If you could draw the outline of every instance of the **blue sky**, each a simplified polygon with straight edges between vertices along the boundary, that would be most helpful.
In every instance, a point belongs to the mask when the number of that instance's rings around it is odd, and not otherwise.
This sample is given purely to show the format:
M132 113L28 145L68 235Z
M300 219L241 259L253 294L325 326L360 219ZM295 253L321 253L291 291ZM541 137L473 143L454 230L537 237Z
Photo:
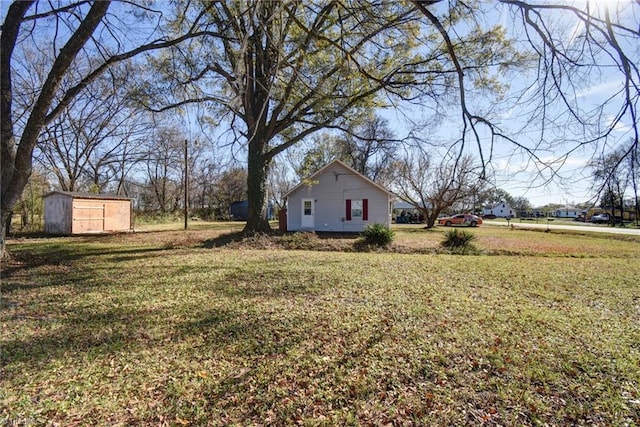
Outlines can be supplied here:
M543 145L538 153L539 159L557 168L557 175L551 173L527 154L515 149L513 144L505 141L495 144L491 164L496 186L505 190L515 196L525 196L535 206L551 203L570 204L595 200L589 164L594 157L628 141L633 135L629 117L625 117L617 124L607 140L587 145L574 151L569 156L562 156L588 138L576 131L578 127L570 122L570 115L557 105L551 105L550 115L557 115L557 125L546 124L545 135L541 136L542 123L529 118L540 88L536 80L537 75L533 72L504 76L510 85L509 99L520 97L518 105L508 102L501 106L491 106L483 102L482 97L472 100L474 107L488 115L508 135L527 147ZM599 120L592 119L594 127L608 127L619 110L621 96L615 95L623 86L623 76L610 60L603 54L598 60L601 67L592 69L580 82L580 86L567 86L565 94L585 115L599 113ZM634 28L638 27L640 9L630 0L590 1L591 12L601 17L607 9L613 21L620 19ZM550 17L555 22L559 39L569 47L577 43L583 32L583 26L570 15L556 13ZM496 6L486 16L485 25L491 25L499 21L516 40L525 40L521 25L517 25L506 7ZM460 122L456 107L452 106L448 121L441 123L434 137L444 141L459 138ZM628 53L635 55L635 62L640 62L638 45L624 44L625 40L619 40ZM490 145L490 133L481 131L482 146L485 153ZM471 153L478 152L474 148L475 142L469 139L468 149ZM584 6L587 1L568 1L564 3ZM610 105L601 110L597 110L608 101Z
M514 146L508 142L499 143L495 147L491 165L497 187L504 189L513 195L526 197L536 206L551 203L569 204L588 201L594 196L591 186L590 172L588 165L593 156L628 140L631 136L631 123L625 118L616 127L606 145L594 144L576 151L562 161L558 176L550 180L550 175L540 171L540 165L532 161L530 157L514 150ZM508 103L494 110L479 97L471 100L474 107L488 111L505 132L527 146L534 146L539 140L540 123L528 121L526 112L531 106L524 102L517 106ZM622 86L622 76L616 69L602 71L601 75L593 76L570 96L587 112L597 108ZM624 19L638 27L640 8L631 0L591 0L592 10L602 11L607 7L612 16L619 11ZM452 105L446 113L448 118L439 123L436 129L428 129L432 137L442 143L458 139L460 135L460 116L456 106ZM535 95L537 87L534 83L535 77L532 73L506 76L511 86L510 96L521 96L525 98ZM495 6L486 16L486 25L500 23L508 29L512 37L523 38L505 7ZM564 37L569 44L579 37L581 28L576 22L559 15L558 22L564 23ZM408 132L407 126L392 110L382 113L400 137ZM540 158L548 163L556 160L570 145L566 144L539 154ZM602 121L610 120L618 111L614 107L603 110ZM0 0L0 15L4 18L9 1ZM422 112L405 109L404 113L427 119L428 115L422 116ZM489 146L489 134L481 132L483 148ZM467 142L468 151L474 152L474 142ZM636 56L640 55L637 46L632 46ZM584 5L585 1L566 2ZM551 131L569 130L556 128ZM562 138L560 133L553 138ZM439 7L446 7L446 1Z

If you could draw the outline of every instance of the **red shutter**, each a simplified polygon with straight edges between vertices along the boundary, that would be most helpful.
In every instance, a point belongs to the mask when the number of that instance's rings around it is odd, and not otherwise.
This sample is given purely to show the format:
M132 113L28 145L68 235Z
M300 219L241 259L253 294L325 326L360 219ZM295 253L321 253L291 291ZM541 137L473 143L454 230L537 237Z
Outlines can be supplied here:
M363 221L367 221L368 219L368 199L363 199L362 201L363 217Z
M352 219L351 212L351 199L347 199L346 202L346 220L349 221Z

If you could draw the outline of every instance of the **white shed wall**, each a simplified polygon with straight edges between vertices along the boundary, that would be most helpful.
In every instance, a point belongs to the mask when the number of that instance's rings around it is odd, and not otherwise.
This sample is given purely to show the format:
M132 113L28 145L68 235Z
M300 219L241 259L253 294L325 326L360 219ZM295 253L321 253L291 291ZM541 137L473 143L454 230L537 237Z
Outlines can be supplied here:
M71 224L72 198L66 195L54 193L48 196L44 199L45 232L51 234L71 234Z

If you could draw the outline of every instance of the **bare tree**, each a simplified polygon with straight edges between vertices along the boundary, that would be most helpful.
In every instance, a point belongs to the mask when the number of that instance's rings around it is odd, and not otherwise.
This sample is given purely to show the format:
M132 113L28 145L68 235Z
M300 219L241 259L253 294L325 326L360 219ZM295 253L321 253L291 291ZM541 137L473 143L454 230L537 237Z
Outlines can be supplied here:
M446 18L446 14L440 16L435 12L445 4L439 1L412 0L428 22L437 29L455 75L461 126L460 154L468 141L475 141L483 166L492 162L495 147L501 140L511 143L514 148L525 152L535 161L540 175L548 179L554 179L567 159L585 147L594 153L609 150L611 143L615 147L614 130L621 126L630 126L634 149L626 151L625 156L630 156L637 150L639 130L638 103L640 99L640 55L636 47L640 38L639 2L532 2L517 0L499 0L511 13L513 32L528 44L530 57L537 61L537 71L532 82L521 81L525 86L510 107L526 118L527 127L534 126L539 135L527 143L520 138L503 130L499 122L481 111L475 111L469 100L469 90L473 86L472 75L464 65L467 53L462 50L458 35L458 27ZM600 84L603 75L608 75L621 83L609 93L601 104L591 109L584 108L579 95ZM466 23L474 24L483 13L484 3L456 2L446 7L452 15L456 12L467 17ZM491 135L487 143L480 137L484 129ZM553 152L553 161L544 161L541 154L546 155Z
M399 163L397 167L397 175L395 180L396 192L401 199L411 204L424 216L427 228L433 227L440 213L473 195L481 183L478 179L477 167L473 163L473 159L469 156L464 156L460 159L455 158L435 164L428 155L420 150L408 153Z
M361 174L382 185L389 185L394 173L393 167L401 141L396 139L386 120L375 114L367 114L362 121L336 139L341 159Z
M125 100L117 92L117 86L109 80L95 82L72 101L68 108L63 111L53 123L44 129L35 151L35 157L42 168L56 177L60 188L66 191L85 191L90 187L102 192L114 181L123 179L129 161L136 162L139 157L131 145L132 139L144 132L146 127L140 119L143 115L130 108Z
M2 158L2 180L0 230L2 241L2 250L4 254L4 238L6 223L12 209L27 183L32 167L32 153L42 129L45 125L55 96L65 75L79 52L87 42L106 14L110 3L105 1L94 3L79 24L76 30L59 52L41 89L41 93L28 116L18 144L15 140L12 104L12 78L11 57L20 35L21 24L35 19L26 15L33 1L14 2L8 10L0 39L0 111L2 115L0 122Z
M31 1L15 1L7 9L0 37L0 138L1 170L0 213L0 250L5 254L5 242L4 237L8 218L27 182L32 170L33 152L44 128L53 122L85 88L115 64L132 58L139 54L167 47L204 34L191 27L181 34L171 37L165 36L159 23L164 15L162 11L155 11L142 4L127 2L118 3L113 15L108 14L112 2L106 1L74 1L54 3ZM13 60L23 54L37 55L43 51L45 60L21 61L22 64L46 65L42 73L43 79L31 87L33 102L25 109L23 104L13 102L19 93L14 85L17 75L32 73L32 68L19 68L19 62ZM128 32L127 27L134 24L125 18L141 19L143 15L156 22L149 26L136 26L150 29L146 35L138 31ZM140 14L127 14L125 8L137 10ZM77 66L79 61L87 67ZM47 58L54 58L52 62L47 62ZM63 86L63 82L70 82L68 86Z
M236 141L246 143L248 175L249 216L245 231L269 230L265 215L266 185L269 165L275 156L322 129L349 129L349 118L374 105L376 95L384 92L389 98L411 100L417 95L409 88L419 88L422 93L434 96L449 90L449 70L441 67L442 47L414 49L423 35L415 7L401 2L352 0L343 2L329 1L287 1L271 2L251 0L242 2L226 1L205 4L204 8L186 12L185 17L206 15L212 28L222 36L202 39L188 50L180 50L158 62L158 68L172 78L162 82L161 87L171 86L176 99L173 103L152 102L147 93L141 93L142 99L148 99L150 108L161 110L192 102L208 102L216 116L228 119ZM465 67L473 68L483 61L483 55L491 53L491 63L505 65L518 62L518 56L498 33L478 31L462 41L475 41ZM186 18L181 25L192 25Z
M271 164L268 179L268 186L269 198L278 209L284 209L286 204L285 194L293 188L296 184L292 179L292 171L289 170L286 163L282 161L274 160Z
M222 166L213 160L205 158L203 160L194 162L191 169L193 172L191 176L191 186L189 191L191 196L191 207L195 209L199 216L206 218L214 218L216 215L216 197L215 182L220 173Z
M185 137L177 128L159 128L153 138L147 142L144 164L147 180L146 185L148 190L145 203L145 210L153 210L157 209L163 214L174 212L179 208L183 194L184 146Z
M635 215L636 225L640 224L640 199L639 195L640 191L640 145L635 144L635 149L632 149L631 154L628 158L628 167L633 194L633 203ZM634 147L633 141L629 144Z
M234 201L242 201L246 200L247 194L247 172L245 168L239 167L231 167L220 174L214 183L216 214L217 216L226 218L229 214L231 205Z
M614 152L602 156L591 164L593 170L594 184L600 199L600 207L610 209L611 225L615 225L615 211L617 207L622 217L625 209L624 203L626 190L632 183L634 179L634 172L629 161L623 161L627 159L625 147Z

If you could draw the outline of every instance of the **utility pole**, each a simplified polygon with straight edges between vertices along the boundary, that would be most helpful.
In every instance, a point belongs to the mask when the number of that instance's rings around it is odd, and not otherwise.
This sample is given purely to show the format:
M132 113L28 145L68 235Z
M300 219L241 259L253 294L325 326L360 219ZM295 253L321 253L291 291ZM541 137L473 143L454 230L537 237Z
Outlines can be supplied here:
M188 226L188 202L189 198L188 189L189 188L188 183L188 141L189 140L185 139L184 144L184 230L187 230Z

